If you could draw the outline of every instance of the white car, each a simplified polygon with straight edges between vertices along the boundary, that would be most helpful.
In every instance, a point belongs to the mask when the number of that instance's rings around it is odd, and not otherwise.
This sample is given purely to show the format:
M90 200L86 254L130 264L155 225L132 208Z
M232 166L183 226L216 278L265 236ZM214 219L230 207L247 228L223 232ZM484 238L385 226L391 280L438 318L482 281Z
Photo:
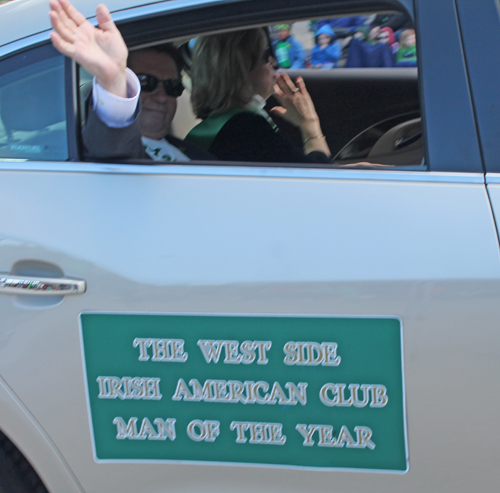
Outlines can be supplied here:
M335 159L331 165L309 165L212 161L180 163L87 160L81 145L82 107L90 78L51 46L48 0L13 0L0 8L0 492L76 492L251 491L344 492L495 492L499 484L500 333L500 251L496 219L500 213L500 17L494 0L111 0L106 2L130 50L170 40L185 48L193 37L217 31L295 22L296 36L310 49L310 20L402 13L416 27L419 68L304 68L290 73L304 77ZM195 123L186 90L174 121L174 132L182 138ZM75 6L94 22L96 2L75 0ZM358 161L384 164L376 168L339 166Z

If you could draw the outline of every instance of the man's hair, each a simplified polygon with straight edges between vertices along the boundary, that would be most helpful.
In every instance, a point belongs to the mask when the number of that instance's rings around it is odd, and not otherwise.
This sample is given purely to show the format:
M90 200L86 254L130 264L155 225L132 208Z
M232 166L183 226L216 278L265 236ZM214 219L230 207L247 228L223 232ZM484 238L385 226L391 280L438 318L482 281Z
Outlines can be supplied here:
M167 55L173 60L176 65L178 72L179 76L181 76L181 73L185 66L184 61L179 51L173 43L168 42L160 45L157 45L136 50L132 53L137 53L141 51L150 51L158 53L162 53Z
M226 112L233 108L243 108L254 95L248 77L253 68L257 66L268 43L268 39L264 29L258 28L205 36L198 38L195 45L193 55L193 61L191 69L192 87L191 99L193 110L197 117L204 119L212 115Z

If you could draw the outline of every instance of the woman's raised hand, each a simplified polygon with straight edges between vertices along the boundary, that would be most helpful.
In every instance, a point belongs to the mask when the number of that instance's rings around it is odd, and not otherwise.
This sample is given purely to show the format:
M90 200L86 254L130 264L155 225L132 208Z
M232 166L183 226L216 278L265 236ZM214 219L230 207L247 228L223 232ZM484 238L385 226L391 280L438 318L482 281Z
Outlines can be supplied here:
M279 73L274 88L275 92L274 95L281 105L277 107L272 108L271 112L281 117L290 123L300 128L306 153L316 150L323 152L328 155L331 155L325 139L322 133L319 118L317 114L312 100L301 77L297 78L295 84L286 73Z
M276 83L274 87L275 92L274 95L282 107L274 107L271 111L280 116L290 123L299 127L305 123L319 123L319 119L310 96L301 77L298 77L295 84L286 73L278 73Z
M99 27L95 27L67 0L50 0L50 10L49 14L54 32L51 33L51 40L56 49L65 55L73 59L86 70L97 78L98 83L104 88L117 96L126 97L127 93L125 68L128 54L127 47L106 6L101 4L96 7L96 15Z

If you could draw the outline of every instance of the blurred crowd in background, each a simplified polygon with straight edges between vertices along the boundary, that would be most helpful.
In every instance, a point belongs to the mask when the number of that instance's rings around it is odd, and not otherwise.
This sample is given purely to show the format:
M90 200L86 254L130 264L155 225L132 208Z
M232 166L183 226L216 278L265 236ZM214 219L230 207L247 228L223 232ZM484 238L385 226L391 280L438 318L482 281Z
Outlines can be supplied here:
M271 26L274 51L279 67L292 69L303 68L330 69L336 67L354 68L359 67L417 67L416 37L412 19L401 13L383 14L345 17Z

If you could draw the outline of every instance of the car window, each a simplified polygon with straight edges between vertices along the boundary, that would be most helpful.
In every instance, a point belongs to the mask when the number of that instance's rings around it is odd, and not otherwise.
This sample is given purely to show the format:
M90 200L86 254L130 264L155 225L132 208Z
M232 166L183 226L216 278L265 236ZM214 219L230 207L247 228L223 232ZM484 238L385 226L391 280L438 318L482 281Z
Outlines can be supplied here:
M288 72L292 78L302 77L313 100L334 161L334 165L345 166L363 162L385 165L391 170L395 166L403 170L426 170L420 108L415 30L410 17L397 13L377 13L370 15L304 20L293 22L285 20L267 26L274 55L279 69ZM187 89L179 102L173 126L176 135L183 138L198 121L189 109L191 60L196 38L181 44L180 48L188 62L184 82ZM300 133L284 120L273 116L281 131L300 148L302 141ZM326 47L319 47L319 37L328 32L329 41ZM272 97L267 101L266 110L269 110L279 102Z
M334 160L326 166L340 167L364 163L382 165L376 169L427 170L420 113L420 100L417 67L416 36L412 20L406 14L391 12L376 12L369 15L347 15L332 17L293 20L285 19L265 25L278 67L289 73L291 78L302 77L312 98L321 122L322 131ZM192 129L201 122L191 107L191 82L192 56L198 36L158 40L150 44L145 34L142 45L129 46L130 53L145 46L160 46L166 42L173 42L180 50L186 64L183 76L185 91L177 100L175 114L170 127L170 134L181 139L192 137ZM296 148L302 149L303 139L299 131L291 125L273 114L274 119L281 134L294 143ZM80 69L80 106L84 116L83 103L92 85L88 73ZM231 161L246 161L250 164L277 162L264 159L232 158ZM327 32L330 37L327 49L319 48L319 38ZM231 140L248 140L248 133L239 131ZM266 112L280 103L272 97L267 100ZM200 140L191 140L195 144L200 145Z
M51 160L67 160L68 154L65 107L64 74L64 58L60 56L53 56L52 50L38 49L2 61L0 75L0 159L19 159L40 161Z

